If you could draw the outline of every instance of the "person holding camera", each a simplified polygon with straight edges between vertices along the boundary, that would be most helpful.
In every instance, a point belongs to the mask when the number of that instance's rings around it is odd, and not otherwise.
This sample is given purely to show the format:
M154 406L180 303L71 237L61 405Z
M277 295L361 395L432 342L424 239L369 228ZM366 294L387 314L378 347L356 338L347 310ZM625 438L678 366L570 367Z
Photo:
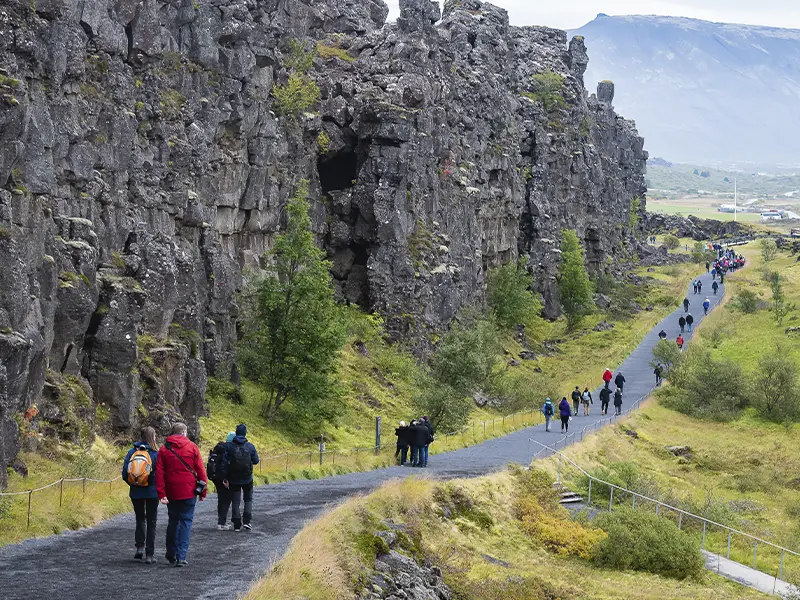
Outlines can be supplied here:
M187 557L190 535L197 498L204 501L207 491L207 476L199 449L187 436L187 426L179 422L172 425L171 435L167 437L157 456L156 469L156 486L158 497L161 503L167 505L168 513L168 523L166 535L166 559L172 565L179 567L188 566Z

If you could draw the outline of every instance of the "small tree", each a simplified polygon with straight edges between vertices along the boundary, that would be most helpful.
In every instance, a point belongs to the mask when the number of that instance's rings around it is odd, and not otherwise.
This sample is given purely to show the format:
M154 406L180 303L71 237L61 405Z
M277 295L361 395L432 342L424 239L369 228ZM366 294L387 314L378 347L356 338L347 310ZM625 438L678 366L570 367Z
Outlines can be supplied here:
M777 245L774 239L769 238L765 238L760 241L760 247L762 259L764 263L768 263L774 260L776 256L777 252Z
M523 256L516 263L510 262L489 272L487 280L487 294L488 302L498 323L506 330L510 330L521 324L527 324L540 313L542 306L537 296L530 291L533 281L527 270L528 258Z
M732 305L746 314L751 314L757 312L759 302L758 295L753 291L749 289L743 289L736 297L733 301Z
M441 433L455 433L465 426L474 407L474 400L470 397L456 392L452 387L438 383L433 380L423 385L421 393L416 402L417 408L420 413L428 416L434 428Z
M642 205L641 197L635 195L631 200L630 205L629 226L634 235L641 219L641 215L640 213Z
M330 274L330 263L324 259L324 252L315 245L309 215L308 189L305 180L286 207L288 217L287 228L277 239L271 254L274 262L266 276L254 283L245 299L245 325L239 355L246 375L259 382L265 391L262 413L271 420L288 399L292 398L297 414L306 420L333 417L337 390L332 377L336 369L338 351L346 340L345 320L340 307L336 304Z
M649 363L654 369L658 366L662 366L662 374L666 379L672 369L679 364L682 355L676 343L670 340L665 339L659 341L653 349L653 360Z
M593 293L593 288L584 264L584 251L575 232L570 230L562 230L561 255L561 263L559 267L558 278L559 299L567 319L568 330L573 330L590 310L590 305Z
M680 244L680 239L673 235L666 235L663 242L667 249L672 250L679 248Z
M782 277L778 272L773 272L770 277L771 281L773 312L778 325L782 326L785 318L790 313L796 309L795 303L789 303L786 298L782 283Z
M707 245L702 242L696 242L693 247L692 254L691 253L692 261L696 264L710 263L714 258L714 253L708 250Z
M796 364L778 347L773 351L762 356L759 361L753 388L753 397L755 401L755 405L763 417L779 422L796 420L800 413L800 396L798 388L798 369Z

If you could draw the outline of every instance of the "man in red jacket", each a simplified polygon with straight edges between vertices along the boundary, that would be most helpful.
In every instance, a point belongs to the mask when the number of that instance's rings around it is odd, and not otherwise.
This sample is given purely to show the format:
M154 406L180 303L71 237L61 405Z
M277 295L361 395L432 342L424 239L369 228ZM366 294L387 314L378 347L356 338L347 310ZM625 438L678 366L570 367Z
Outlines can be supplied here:
M197 499L195 492L198 479L207 482L207 476L198 447L186 437L187 427L182 423L175 423L159 452L156 463L156 487L160 502L168 506L168 525L166 535L166 557L170 564L179 567L188 566L186 559L194 511ZM200 496L201 501L205 499L206 492L205 488Z

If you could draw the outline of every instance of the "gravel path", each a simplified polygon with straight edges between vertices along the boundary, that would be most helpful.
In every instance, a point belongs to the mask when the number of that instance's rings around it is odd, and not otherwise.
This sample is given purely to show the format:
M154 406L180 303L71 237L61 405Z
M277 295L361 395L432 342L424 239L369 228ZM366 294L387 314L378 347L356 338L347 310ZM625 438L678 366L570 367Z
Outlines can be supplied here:
M318 516L327 508L355 494L368 492L388 480L421 473L439 478L474 477L494 472L513 462L527 464L532 458L529 437L551 445L562 437L557 431L561 425L553 422L553 432L547 434L541 424L468 448L430 457L430 467L424 471L395 467L310 481L295 481L256 488L254 500L253 531L248 533L220 532L216 530L216 499L198 504L188 557L190 567L182 569L170 568L162 557L167 511L160 510L156 554L160 561L150 567L133 561L133 513L112 518L92 528L24 542L0 548L0 596L6 600L29 600L33 598L96 600L115 600L165 597L171 600L232 598L246 591L287 548L292 537L310 520ZM623 408L652 392L654 377L649 362L662 327L672 341L677 337L682 306L654 328L618 370L627 378ZM574 431L601 420L598 393L593 391L595 402L592 416L576 416L570 425ZM688 295L696 324L702 320L704 295L694 295L690 288ZM711 275L704 274L701 279L714 308L721 301L724 287L715 296L711 294ZM608 365L597 364L598 381L603 369ZM685 333L687 342L693 334Z

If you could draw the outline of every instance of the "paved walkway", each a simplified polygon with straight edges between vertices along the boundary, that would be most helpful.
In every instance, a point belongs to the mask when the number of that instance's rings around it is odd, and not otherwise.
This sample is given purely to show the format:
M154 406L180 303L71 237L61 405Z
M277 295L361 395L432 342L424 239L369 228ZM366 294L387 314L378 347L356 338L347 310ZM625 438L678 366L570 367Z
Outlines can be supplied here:
M214 499L198 504L188 558L190 566L184 569L170 568L162 558L166 511L160 510L157 543L158 564L148 566L133 561L133 514L126 514L110 519L92 528L24 542L0 548L0 596L6 600L28 600L32 598L52 598L90 600L131 600L150 597L167 597L173 600L233 598L242 593L284 553L291 539L308 521L320 515L326 508L354 494L367 492L389 480L421 472L410 468L393 467L385 469L308 481L295 481L256 488L254 500L254 530L248 533L220 532L216 530L216 503ZM434 456L424 474L441 478L475 477L496 471L511 463L529 464L533 453L527 440L533 438L550 445L561 438L555 423L554 432L546 433L542 424L468 448ZM629 405L652 392L654 377L649 362L662 327L673 341L677 336L681 307L655 327L619 368L626 378L625 405ZM597 394L591 417L576 416L571 425L574 431L601 420ZM689 290L690 310L698 324L702 317L702 297ZM706 274L701 278L714 308L721 300L724 288L715 296L711 295L711 276ZM598 381L604 367L613 365L597 364Z
M704 550L705 565L707 569L724 577L767 594L776 594L782 597L792 591L792 586L786 582L767 574L721 556Z

